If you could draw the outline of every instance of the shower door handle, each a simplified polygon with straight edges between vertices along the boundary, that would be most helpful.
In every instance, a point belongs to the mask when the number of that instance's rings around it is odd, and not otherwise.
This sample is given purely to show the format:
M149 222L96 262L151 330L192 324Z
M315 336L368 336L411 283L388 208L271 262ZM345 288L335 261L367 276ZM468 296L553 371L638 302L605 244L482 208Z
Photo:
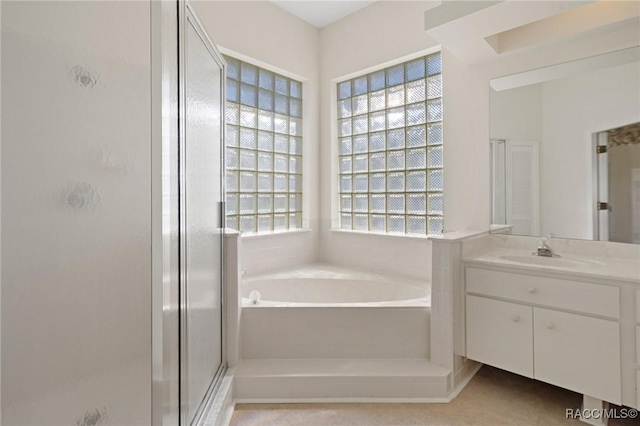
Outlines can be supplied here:
M225 228L225 224L226 220L225 221L226 207L226 202L224 201L220 201L218 202L219 206L219 215L220 219L219 228Z

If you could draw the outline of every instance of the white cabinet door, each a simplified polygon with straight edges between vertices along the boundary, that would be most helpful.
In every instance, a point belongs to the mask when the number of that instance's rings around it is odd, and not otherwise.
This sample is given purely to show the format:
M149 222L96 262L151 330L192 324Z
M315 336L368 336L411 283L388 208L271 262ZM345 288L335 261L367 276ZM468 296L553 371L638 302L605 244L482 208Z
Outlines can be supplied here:
M467 351L467 357L474 360L528 377L533 377L533 342L532 319L532 307L469 295L466 299L467 307L466 323Z
M536 379L616 404L621 404L621 372L619 323L611 321L539 308L533 308L535 352L534 356L535 374Z

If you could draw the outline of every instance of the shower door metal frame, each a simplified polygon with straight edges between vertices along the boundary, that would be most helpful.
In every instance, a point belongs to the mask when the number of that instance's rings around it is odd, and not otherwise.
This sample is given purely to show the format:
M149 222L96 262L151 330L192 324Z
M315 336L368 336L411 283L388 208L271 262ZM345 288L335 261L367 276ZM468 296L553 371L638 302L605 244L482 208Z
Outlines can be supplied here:
M179 421L180 399L179 392L180 382L179 289L179 254L178 239L179 235L178 176L178 1L150 1L151 27L152 141L151 145L152 167L152 314L152 425L177 425Z
M178 0L177 4L178 30L178 151L179 213L179 280L180 284L179 295L179 325L180 357L179 366L180 426L190 426L188 422L188 394L187 373L189 368L188 361L188 344L186 282L186 188L185 176L186 158L186 86L185 82L186 70L186 32L188 25L192 26L199 36L207 49L221 69L220 90L221 98L220 121L220 168L221 172L220 181L221 202L219 203L220 213L220 257L221 339L221 363L212 380L207 391L196 412L192 424L198 424L215 394L227 369L226 348L226 302L224 256L225 233L224 184L225 159L224 155L225 107L226 95L225 91L226 62L206 32L189 1Z
M593 240L600 241L609 241L609 214L608 203L609 199L608 188L608 155L607 151L608 137L608 131L606 130L592 134L592 198L590 205L593 217ZM604 202L608 209L600 209L600 202ZM600 151L599 147L604 147L604 150Z

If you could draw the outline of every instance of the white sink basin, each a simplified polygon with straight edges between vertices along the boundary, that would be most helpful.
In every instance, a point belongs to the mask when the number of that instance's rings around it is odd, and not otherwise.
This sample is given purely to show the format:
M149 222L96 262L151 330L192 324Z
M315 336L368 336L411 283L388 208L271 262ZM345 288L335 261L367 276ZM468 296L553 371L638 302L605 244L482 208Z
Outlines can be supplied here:
M555 257L547 257L532 255L528 256L518 255L503 255L499 258L513 262L537 265L546 266L569 267L576 267L592 265L594 262L586 260L585 261L577 260L572 260Z

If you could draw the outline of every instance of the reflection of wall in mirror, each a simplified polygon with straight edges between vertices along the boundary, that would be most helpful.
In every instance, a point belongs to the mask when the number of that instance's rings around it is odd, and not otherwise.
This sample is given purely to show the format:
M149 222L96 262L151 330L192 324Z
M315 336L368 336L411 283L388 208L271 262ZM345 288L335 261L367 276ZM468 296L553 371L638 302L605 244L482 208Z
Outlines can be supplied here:
M593 231L592 162L592 134L637 121L640 116L640 104L637 99L640 88L640 64L633 63L514 89L491 93L491 138L513 140L540 140L540 234L554 233L559 236L571 238L593 239Z

